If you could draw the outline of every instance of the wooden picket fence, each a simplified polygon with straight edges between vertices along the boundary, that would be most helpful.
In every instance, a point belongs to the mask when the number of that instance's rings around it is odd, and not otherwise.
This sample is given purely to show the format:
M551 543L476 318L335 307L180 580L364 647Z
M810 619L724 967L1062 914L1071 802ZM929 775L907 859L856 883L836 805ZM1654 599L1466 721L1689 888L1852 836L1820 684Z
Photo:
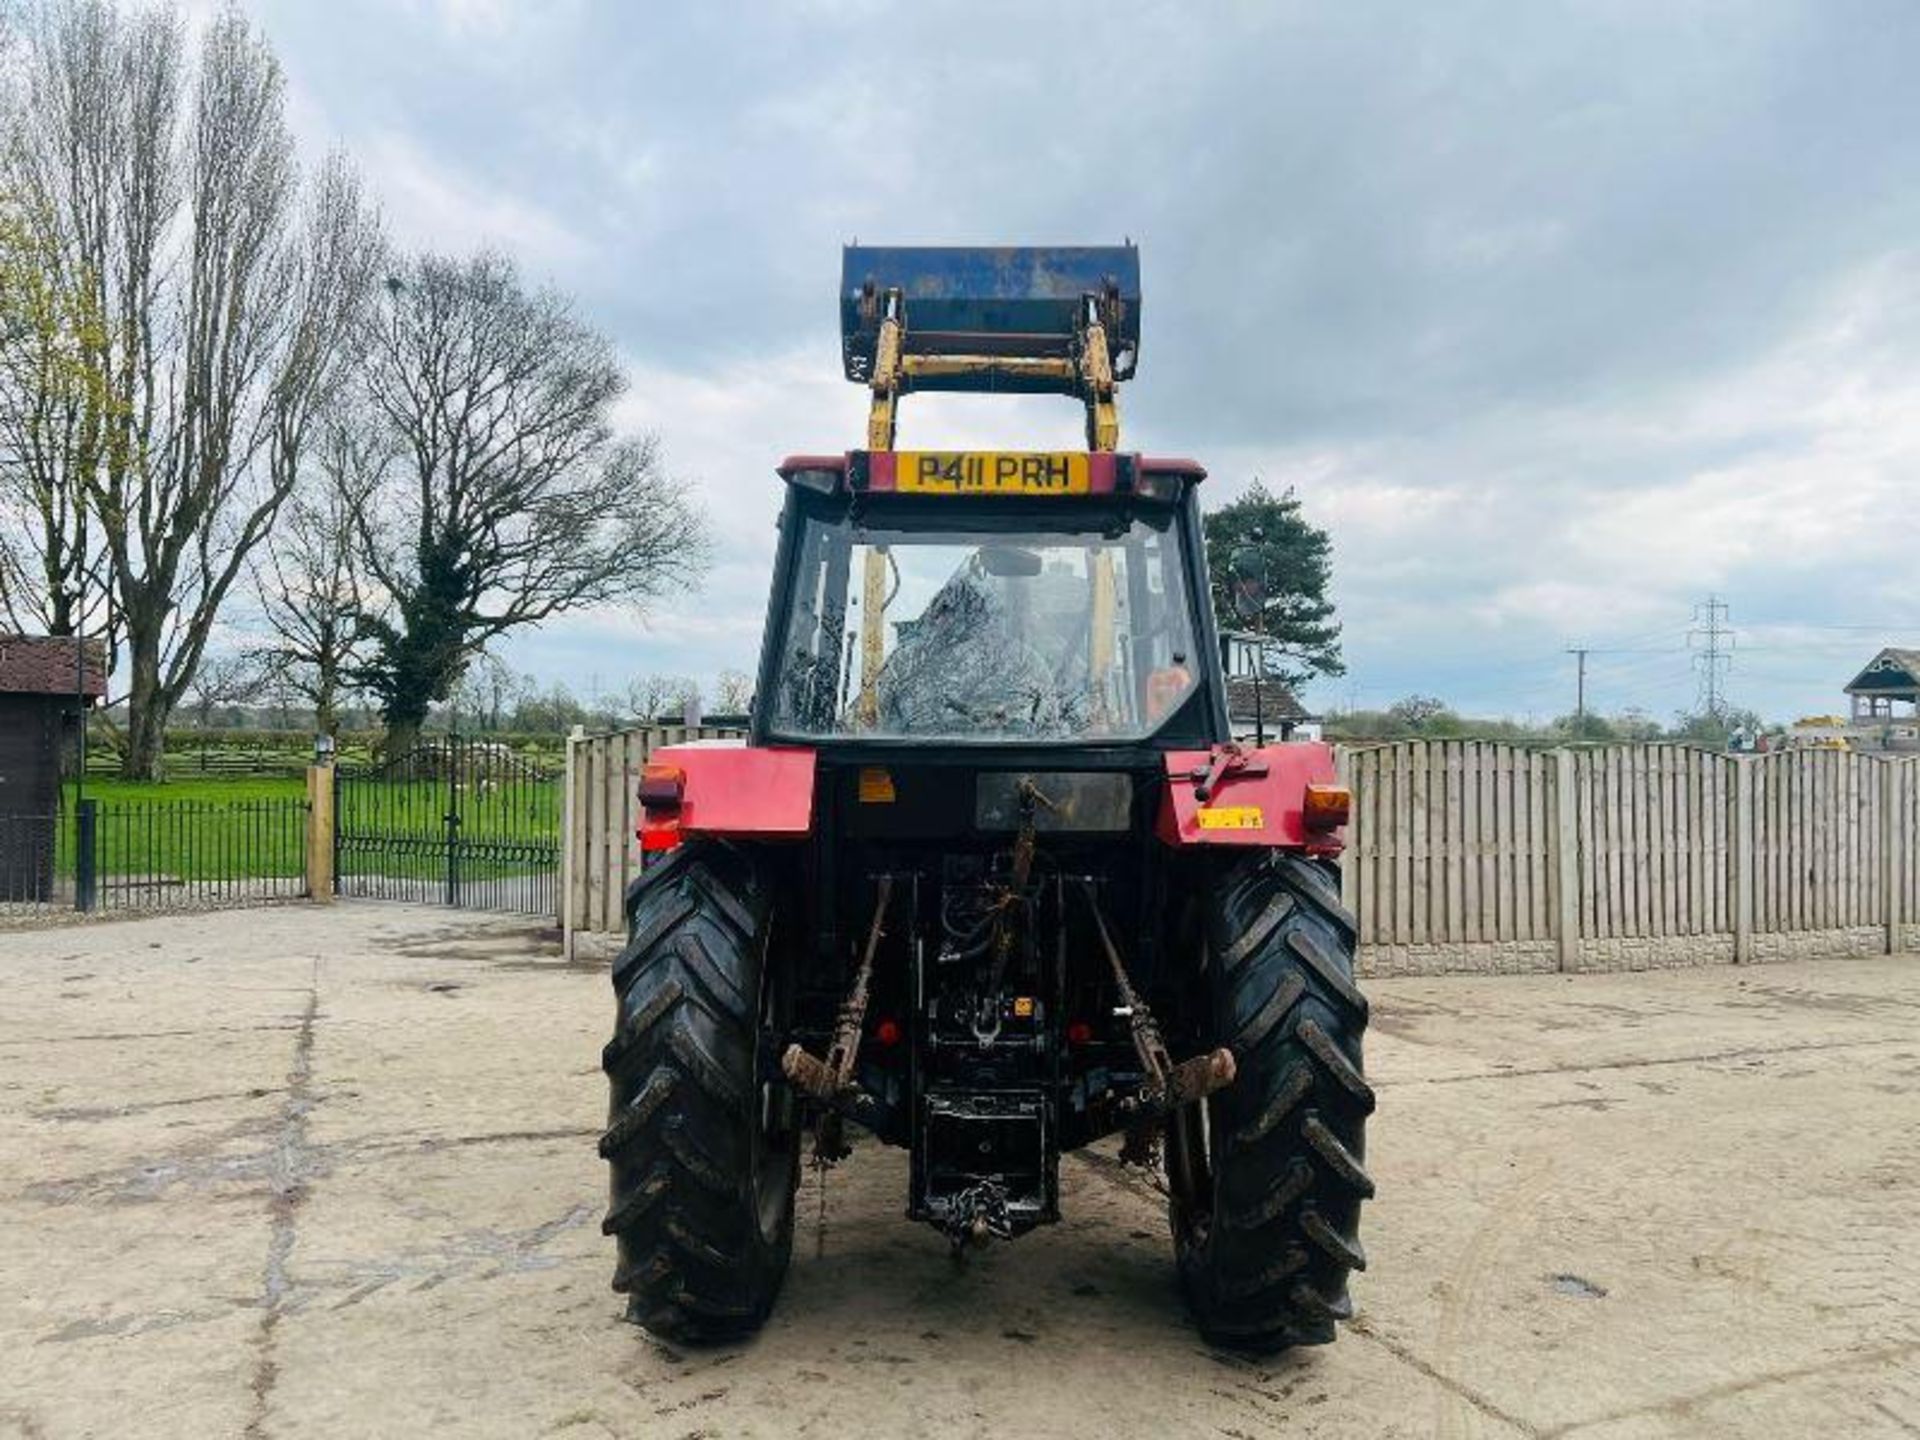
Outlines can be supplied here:
M1407 741L1338 752L1356 802L1342 874L1343 894L1359 920L1363 963L1376 972L1615 968L1920 948L1920 758L1809 750L1739 757L1674 744L1529 749L1495 741ZM656 727L569 739L561 913L566 932L621 932L624 890L638 870L636 785L640 766L658 745L740 734L719 728Z
M566 743L560 918L570 954L574 932L624 932L624 892L638 871L636 834L638 822L637 788L640 768L655 748L695 740L737 738L744 733L738 729L712 726L656 726L589 735L577 727Z
M1578 968L1905 947L1920 916L1920 762L1828 749L1734 756L1676 745L1578 747L1541 751L1495 742L1407 742L1343 751L1340 763L1356 797L1342 886L1378 969L1448 969L1480 947L1508 947L1519 959L1511 968Z

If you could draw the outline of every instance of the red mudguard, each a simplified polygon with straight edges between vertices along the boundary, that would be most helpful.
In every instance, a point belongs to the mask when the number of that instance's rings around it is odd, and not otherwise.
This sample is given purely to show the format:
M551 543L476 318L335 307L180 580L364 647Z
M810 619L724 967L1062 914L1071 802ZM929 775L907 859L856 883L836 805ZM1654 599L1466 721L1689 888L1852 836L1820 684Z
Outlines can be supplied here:
M1159 839L1172 846L1265 846L1333 855L1342 848L1339 830L1310 830L1303 817L1306 786L1337 781L1332 748L1316 742L1238 750L1218 772L1204 805L1195 793L1202 779L1223 755L1221 750L1172 751L1163 757L1168 781L1155 825ZM686 835L801 839L811 833L817 755L811 748L781 746L755 747L723 741L663 747L650 755L648 764L674 766L685 776L678 810L647 821Z
M648 763L676 766L684 773L684 791L677 819L681 833L726 837L802 838L811 832L816 752L802 747L753 747L740 743L698 742L659 748L648 757Z
M1171 846L1234 846L1290 848L1329 856L1343 848L1340 830L1310 830L1304 820L1304 801L1308 784L1336 784L1336 769L1332 748L1320 742L1301 742L1238 750L1238 761L1223 766L1204 805L1195 794L1201 779L1222 755L1222 749L1168 752L1165 759L1168 782L1155 828L1160 839Z

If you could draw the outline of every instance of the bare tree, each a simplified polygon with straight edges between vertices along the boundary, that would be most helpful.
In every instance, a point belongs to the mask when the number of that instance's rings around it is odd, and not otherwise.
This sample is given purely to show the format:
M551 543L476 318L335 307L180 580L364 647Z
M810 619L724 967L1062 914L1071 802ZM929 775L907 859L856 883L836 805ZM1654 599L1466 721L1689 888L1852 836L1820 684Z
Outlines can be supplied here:
M490 732L502 729L512 702L524 689L527 682L503 662L491 655L484 655L477 674L473 675L476 709L480 727Z
M558 294L525 290L509 260L487 254L467 261L425 255L389 281L391 300L375 326L366 372L367 396L395 455L359 514L369 576L392 600L391 614L370 620L377 653L359 672L383 705L389 754L411 748L430 705L444 699L474 656L494 638L580 607L615 602L641 605L695 576L705 560L701 519L664 472L652 441L617 438L609 414L626 381L608 341L579 320Z
M630 679L622 697L622 709L627 720L643 723L650 721L662 713L677 696L683 683L671 677L655 674L649 674Z
M349 420L337 419L326 427L316 448L317 475L301 484L287 503L253 576L261 611L274 638L265 651L273 676L313 708L317 730L334 736L339 730L339 707L349 688L348 675L360 658L365 634L361 618L371 604L358 575L355 513L363 498L356 487L373 468L366 443Z
M573 725L583 723L588 719L585 710L562 681L553 681L544 692L540 691L530 677L526 677L526 686L515 708L513 729L561 734Z
M99 323L90 292L65 271L57 238L48 219L8 197L0 217L0 614L14 627L64 636L88 632L107 635L111 653L111 616L100 532L86 502L86 482L100 458L110 397L98 359Z
M201 664L220 609L292 490L310 429L335 390L379 263L378 230L354 174L336 157L303 188L284 115L283 77L272 54L236 9L223 10L206 29L195 67L187 64L178 17L162 9L124 17L112 0L52 0L28 47L25 107L6 157L8 187L33 213L54 217L62 274L83 289L99 322L93 359L109 398L96 454L76 456L86 503L104 548L127 665L125 774L149 778L160 769L166 723Z
M489 733L501 730L509 702L524 683L512 670L495 656L482 651L449 690L450 717L461 731Z
M204 729L211 726L216 709L246 701L258 701L267 677L259 657L246 651L205 655L188 683L183 697L197 727Z
M698 710L703 704L703 691L698 681L688 677L669 677L666 682L669 692L665 717L671 722L676 721L690 709Z
M683 676L649 674L636 677L628 682L618 707L629 722L643 724L662 718L675 718L690 702L697 703L703 698L699 681ZM723 673L722 684L727 680Z
M739 670L727 669L718 674L713 704L716 712L723 714L742 714L749 709L754 691L754 682L751 676Z

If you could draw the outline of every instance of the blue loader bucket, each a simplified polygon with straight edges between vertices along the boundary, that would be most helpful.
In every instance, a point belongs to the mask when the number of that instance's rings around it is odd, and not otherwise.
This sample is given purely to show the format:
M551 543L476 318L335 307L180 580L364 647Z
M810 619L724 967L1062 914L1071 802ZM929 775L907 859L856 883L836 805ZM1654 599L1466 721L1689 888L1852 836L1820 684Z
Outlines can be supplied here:
M886 293L897 288L901 292L907 354L1043 357L1071 356L1088 295L1096 298L1117 380L1131 377L1138 354L1141 297L1138 249L1133 246L1027 247L885 247L845 246L840 300L845 376L863 384L869 379ZM1003 377L995 389L1071 390L1041 377L1010 383ZM915 388L977 389L961 376L950 385L921 381Z

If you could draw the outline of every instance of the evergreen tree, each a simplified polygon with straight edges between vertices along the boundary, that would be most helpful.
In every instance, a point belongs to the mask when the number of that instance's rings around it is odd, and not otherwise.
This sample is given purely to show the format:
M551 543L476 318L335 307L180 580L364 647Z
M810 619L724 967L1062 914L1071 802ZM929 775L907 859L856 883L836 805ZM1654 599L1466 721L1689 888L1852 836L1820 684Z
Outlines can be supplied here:
M1275 497L1257 479L1242 497L1205 517L1204 527L1215 614L1221 631L1258 637L1265 652L1265 673L1295 688L1316 675L1338 676L1346 673L1340 650L1340 628L1326 594L1331 570L1329 537L1305 518L1292 487Z

